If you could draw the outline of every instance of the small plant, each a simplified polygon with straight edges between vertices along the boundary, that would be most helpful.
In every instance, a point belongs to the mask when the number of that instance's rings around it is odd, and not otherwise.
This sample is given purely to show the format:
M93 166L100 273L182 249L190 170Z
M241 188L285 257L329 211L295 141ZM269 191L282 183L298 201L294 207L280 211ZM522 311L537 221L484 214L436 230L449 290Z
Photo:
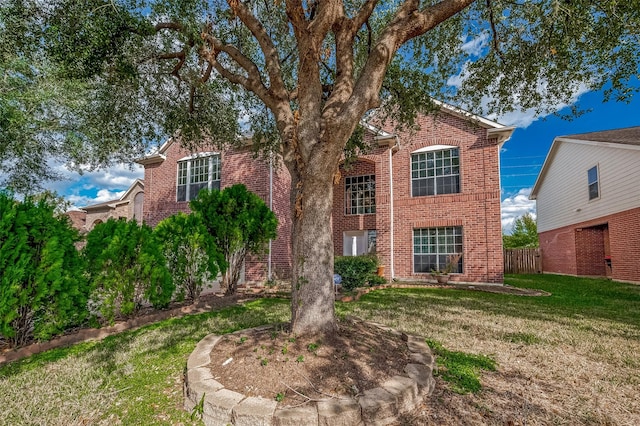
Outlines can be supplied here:
M204 407L204 403L205 393L203 393L201 398L199 402L195 405L191 413L190 417L192 421L198 419L202 420L203 416Z
M444 268L438 269L431 269L431 275L436 276L448 275L456 269L456 271L462 257L462 253L456 253L447 257L447 261Z
M275 330L271 332L270 336L272 340L274 340L278 337L279 333Z
M281 349L281 353L284 355L286 355L288 351L288 347L286 345Z
M304 362L304 355L300 355L296 358L296 362L299 363Z
M285 394L281 392L280 392L276 394L275 399L278 402L280 402L284 400Z
M293 343L297 340L296 339L295 337L291 337L287 340L291 343Z
M242 344L247 341L247 337L246 336L242 336L239 340L239 343L237 344Z
M503 340L513 343L519 343L529 345L540 343L541 339L536 335L532 333L506 333L503 338Z
M319 344L317 343L311 343L307 345L307 347L308 351L314 353L315 355L319 347Z
M269 361L268 360L267 358L263 358L262 360L261 358L260 364L263 366L267 366Z

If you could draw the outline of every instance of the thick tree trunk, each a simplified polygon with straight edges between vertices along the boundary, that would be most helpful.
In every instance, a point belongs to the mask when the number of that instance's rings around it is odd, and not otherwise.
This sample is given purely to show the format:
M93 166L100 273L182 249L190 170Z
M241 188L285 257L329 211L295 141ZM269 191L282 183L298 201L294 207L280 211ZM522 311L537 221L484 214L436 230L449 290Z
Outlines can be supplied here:
M334 332L337 328L334 307L333 272L333 241L331 227L331 219L333 200L333 170L329 163L323 167L316 164L313 170L309 170L299 179L293 177L291 194L292 206L292 261L293 265L292 288L292 316L291 320L292 332L298 335Z

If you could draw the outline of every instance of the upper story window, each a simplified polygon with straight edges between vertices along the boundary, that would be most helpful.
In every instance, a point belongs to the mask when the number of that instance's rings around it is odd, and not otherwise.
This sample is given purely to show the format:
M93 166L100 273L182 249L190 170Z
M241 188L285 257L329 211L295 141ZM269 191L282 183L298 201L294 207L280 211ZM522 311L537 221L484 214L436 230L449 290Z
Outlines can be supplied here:
M178 161L177 184L177 201L189 201L197 197L199 191L204 188L211 189L220 189L220 177L221 163L219 154L200 154L196 156Z
M411 170L412 196L419 196L436 195L456 193L460 193L460 181L459 148L448 148L446 149L436 150L421 152L416 152L411 155Z
M599 178L598 167L597 165L588 170L588 184L589 200L595 199L599 197Z
M345 178L345 215L370 214L375 213L375 175L366 175L362 176L349 176Z

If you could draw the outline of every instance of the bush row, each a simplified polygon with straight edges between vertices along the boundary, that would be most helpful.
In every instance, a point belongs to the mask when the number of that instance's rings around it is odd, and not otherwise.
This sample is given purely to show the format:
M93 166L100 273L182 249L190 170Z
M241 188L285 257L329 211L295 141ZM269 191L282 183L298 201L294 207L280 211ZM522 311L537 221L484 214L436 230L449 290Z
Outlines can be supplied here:
M180 213L164 220L154 228L132 221L110 219L97 225L86 235L84 247L80 250L76 248L83 238L72 226L66 216L57 214L53 205L44 200L27 199L17 202L10 194L0 193L0 338L13 346L22 346L33 340L46 340L71 328L88 324L95 326L134 316L144 307L166 308L172 300L196 300L209 281L230 270L230 260L238 260L237 250L244 254L261 252L269 238L274 238L277 221L274 215L255 194L234 186L221 191L201 191L199 205L192 205L193 214ZM222 211L228 213L225 219L215 215ZM260 219L247 224L247 216ZM248 214L243 210L248 208L257 210ZM236 282L225 281L234 289Z

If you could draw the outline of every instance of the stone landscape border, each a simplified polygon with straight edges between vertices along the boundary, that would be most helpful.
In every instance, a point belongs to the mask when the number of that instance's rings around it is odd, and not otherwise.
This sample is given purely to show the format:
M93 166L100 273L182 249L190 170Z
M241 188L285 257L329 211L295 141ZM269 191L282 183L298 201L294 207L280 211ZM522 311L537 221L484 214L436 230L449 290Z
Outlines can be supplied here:
M366 390L357 398L329 399L292 408L278 408L276 400L259 397L248 397L240 393L227 389L214 378L210 370L210 355L223 336L211 334L202 339L188 358L184 379L184 407L187 411L201 415L204 425L267 426L314 426L385 425L395 422L399 415L408 413L418 406L434 390L435 382L433 377L434 359L430 349L423 338L406 334L378 323L366 322L398 336L406 342L410 355L411 362L405 366L403 376L398 375L387 380L379 387ZM271 325L233 332L231 335L253 331L263 331L275 327Z

